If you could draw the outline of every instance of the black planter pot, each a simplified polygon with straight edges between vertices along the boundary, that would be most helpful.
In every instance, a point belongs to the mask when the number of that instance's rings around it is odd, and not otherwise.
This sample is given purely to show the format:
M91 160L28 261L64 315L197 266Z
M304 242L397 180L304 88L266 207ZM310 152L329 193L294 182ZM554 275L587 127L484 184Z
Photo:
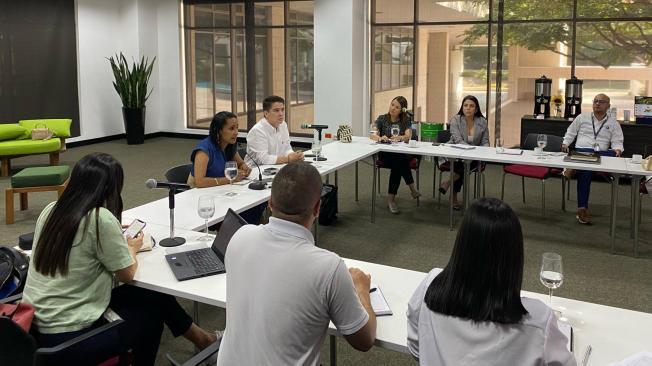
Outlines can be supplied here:
M127 143L130 145L135 144L143 144L144 140L144 126L146 114L146 107L140 108L127 108L123 107L122 109L126 135L127 139Z

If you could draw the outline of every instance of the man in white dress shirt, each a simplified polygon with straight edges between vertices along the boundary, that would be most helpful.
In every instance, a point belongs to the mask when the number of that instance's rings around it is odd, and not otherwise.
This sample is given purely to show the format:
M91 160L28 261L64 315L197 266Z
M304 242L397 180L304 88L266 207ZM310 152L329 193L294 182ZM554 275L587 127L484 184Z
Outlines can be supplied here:
M374 345L376 330L376 319L370 300L370 276L355 268L348 269L342 259L336 254L315 246L310 229L319 213L322 181L318 171L307 162L294 162L283 167L275 177L269 202L272 215L267 225L247 225L238 230L231 239L225 258L227 274L227 322L216 365L319 365L321 348L331 321L348 342L356 349L366 351Z
M284 99L278 96L269 96L264 99L263 104L263 111L264 117L251 128L247 136L247 154L258 164L284 164L296 161L303 160L303 153L293 151L290 145L289 131L287 123L284 120L285 108Z
M562 151L568 151L568 146L577 138L575 145L577 151L588 152L594 152L606 156L622 156L624 139L622 130L615 117L606 114L610 107L610 98L604 94L599 94L594 97L592 112L579 114L568 128L563 140ZM591 217L588 208L588 202L592 177L592 171L576 171L577 184L578 208L576 217L580 224L591 224ZM572 174L571 170L566 170L563 174L570 178Z

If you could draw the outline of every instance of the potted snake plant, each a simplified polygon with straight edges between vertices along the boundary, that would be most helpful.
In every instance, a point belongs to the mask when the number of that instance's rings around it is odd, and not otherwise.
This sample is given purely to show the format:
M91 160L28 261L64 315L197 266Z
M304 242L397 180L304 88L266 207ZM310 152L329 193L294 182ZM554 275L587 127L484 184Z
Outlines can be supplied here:
M152 91L148 91L148 84L156 57L150 61L143 56L139 62L133 62L131 69L124 55L121 53L113 57L109 57L108 60L112 69L114 77L113 85L121 100L123 117L126 135L128 144L142 144L144 141L144 128L146 112L146 102Z

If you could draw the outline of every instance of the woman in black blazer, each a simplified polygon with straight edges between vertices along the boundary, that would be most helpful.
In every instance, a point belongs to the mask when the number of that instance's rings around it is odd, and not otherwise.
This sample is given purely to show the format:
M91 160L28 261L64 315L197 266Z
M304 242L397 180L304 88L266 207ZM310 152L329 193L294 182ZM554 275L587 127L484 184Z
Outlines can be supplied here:
M482 113L477 98L469 94L463 98L462 104L457 114L452 117L449 123L451 136L449 143L482 146L489 146L488 122ZM453 207L460 210L460 205L457 195L460 191L463 184L463 176L464 168L463 164L455 164L453 172ZM445 180L440 186L439 191L444 195L450 187L450 180ZM478 161L473 161L471 165L471 169L477 169Z

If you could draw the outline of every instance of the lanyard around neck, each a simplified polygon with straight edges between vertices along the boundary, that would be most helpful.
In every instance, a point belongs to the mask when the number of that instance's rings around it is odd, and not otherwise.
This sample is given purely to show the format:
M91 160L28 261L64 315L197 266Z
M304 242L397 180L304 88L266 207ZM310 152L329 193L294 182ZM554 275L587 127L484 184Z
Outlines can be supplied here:
M600 132L606 123L608 118L608 116L605 116L604 121L597 131L596 133L595 124L595 118L593 112L591 115L593 131L594 135L594 140L597 140L597 137Z

